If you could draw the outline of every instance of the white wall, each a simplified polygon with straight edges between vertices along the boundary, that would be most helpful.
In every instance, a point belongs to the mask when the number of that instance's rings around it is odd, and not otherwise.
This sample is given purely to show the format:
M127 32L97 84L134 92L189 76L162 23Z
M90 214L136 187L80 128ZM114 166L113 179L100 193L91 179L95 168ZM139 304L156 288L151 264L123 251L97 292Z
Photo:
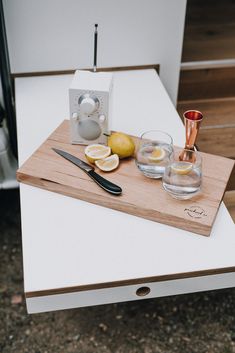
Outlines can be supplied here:
M58 70L91 67L93 62L93 23L99 23L99 37L98 66L103 67L155 64L160 63L160 76L174 102L176 101L183 34L186 0L66 0L4 0L5 17L9 48L11 67L13 73L22 72Z

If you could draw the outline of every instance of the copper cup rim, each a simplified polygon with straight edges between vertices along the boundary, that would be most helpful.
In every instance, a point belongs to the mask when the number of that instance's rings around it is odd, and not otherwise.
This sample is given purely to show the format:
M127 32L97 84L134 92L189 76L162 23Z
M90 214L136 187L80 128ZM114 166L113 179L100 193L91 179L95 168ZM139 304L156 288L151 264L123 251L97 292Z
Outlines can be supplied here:
M198 110L188 110L183 113L183 117L189 121L193 121L196 122L202 121L203 118L203 114ZM191 112L197 113L202 117L199 119L191 119L186 117L187 112L188 113Z

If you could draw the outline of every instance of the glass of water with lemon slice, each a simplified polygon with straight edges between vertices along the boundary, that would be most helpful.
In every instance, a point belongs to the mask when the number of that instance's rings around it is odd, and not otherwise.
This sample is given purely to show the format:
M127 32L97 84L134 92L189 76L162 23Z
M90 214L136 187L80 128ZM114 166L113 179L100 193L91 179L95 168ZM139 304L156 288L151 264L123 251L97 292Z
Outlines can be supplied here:
M173 152L173 142L172 137L168 134L162 131L158 130L152 130L142 134L137 147L136 154L136 164L139 170L147 177L157 179L161 178L164 174L165 168L168 165L170 156Z
M162 181L163 181L163 188L173 197L177 199L182 200L190 199L200 191L202 179L202 159L199 153L191 150L185 150L185 155L188 156L188 160L178 160L181 152L176 150L170 157L168 166L166 166Z

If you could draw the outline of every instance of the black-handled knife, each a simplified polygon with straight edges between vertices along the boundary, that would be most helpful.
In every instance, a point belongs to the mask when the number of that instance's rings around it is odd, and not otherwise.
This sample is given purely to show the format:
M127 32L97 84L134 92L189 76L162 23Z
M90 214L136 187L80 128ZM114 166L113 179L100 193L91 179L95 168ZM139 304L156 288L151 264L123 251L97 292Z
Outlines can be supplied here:
M114 184L101 176L95 172L93 167L85 162L74 156L64 151L54 148L52 148L55 152L80 168L85 172L102 188L106 191L114 195L119 195L122 193L122 189L117 185Z

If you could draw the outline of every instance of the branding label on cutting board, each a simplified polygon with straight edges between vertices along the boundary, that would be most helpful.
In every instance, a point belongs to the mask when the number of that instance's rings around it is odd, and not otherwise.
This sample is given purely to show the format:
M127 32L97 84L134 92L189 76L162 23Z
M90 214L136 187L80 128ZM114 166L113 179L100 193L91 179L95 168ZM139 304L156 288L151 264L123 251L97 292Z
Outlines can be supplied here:
M186 214L192 218L196 219L200 219L206 217L207 217L207 215L205 211L202 207L198 206L190 206L189 208L185 208L184 211Z

